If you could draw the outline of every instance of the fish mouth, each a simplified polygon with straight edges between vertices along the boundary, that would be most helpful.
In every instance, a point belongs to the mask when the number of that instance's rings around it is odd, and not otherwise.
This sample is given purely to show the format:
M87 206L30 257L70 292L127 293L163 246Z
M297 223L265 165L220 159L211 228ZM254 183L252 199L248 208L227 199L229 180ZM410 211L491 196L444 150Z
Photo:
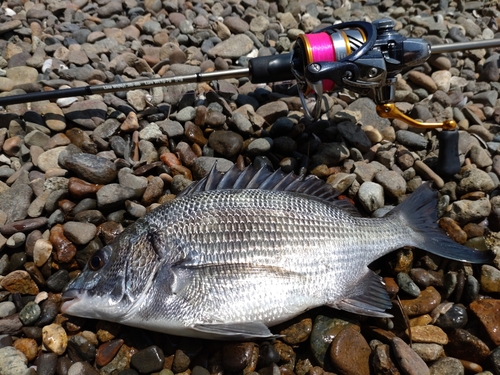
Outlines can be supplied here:
M62 295L62 301L61 310L63 313L67 313L71 314L72 310L72 308L76 304L78 304L84 296L85 293L77 289L69 289L71 290L64 291Z

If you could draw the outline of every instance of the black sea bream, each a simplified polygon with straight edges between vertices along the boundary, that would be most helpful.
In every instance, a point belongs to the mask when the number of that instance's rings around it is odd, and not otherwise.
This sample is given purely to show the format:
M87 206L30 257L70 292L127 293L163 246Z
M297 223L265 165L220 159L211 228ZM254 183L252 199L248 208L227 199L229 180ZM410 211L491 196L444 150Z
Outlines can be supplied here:
M323 305L371 316L388 317L386 310L392 306L380 277L367 267L374 260L402 246L412 246L452 259L476 263L488 262L490 254L467 248L454 242L441 231L436 222L437 193L426 183L383 218L363 218L347 203L335 199L334 191L329 185L314 177L303 179L280 172L272 173L264 169L256 171L251 167L241 172L234 167L224 175L215 170L174 199L152 211L127 228L117 239L94 254L81 274L69 284L64 293L62 311L67 314L110 321L176 335L210 338L268 337L272 335L268 328L312 308Z

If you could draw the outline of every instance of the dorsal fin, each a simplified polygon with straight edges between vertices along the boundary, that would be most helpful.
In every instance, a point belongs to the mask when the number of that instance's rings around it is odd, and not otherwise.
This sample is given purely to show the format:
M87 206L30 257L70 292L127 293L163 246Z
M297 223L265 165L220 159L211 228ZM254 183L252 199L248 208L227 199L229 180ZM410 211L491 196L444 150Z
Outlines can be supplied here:
M225 173L218 171L215 164L209 173L199 181L192 184L179 194L178 196L190 195L205 191L231 189L254 189L278 191L285 191L305 194L323 199L332 202L337 202L336 198L339 194L332 186L312 175L302 178L293 173L285 174L281 169L273 172L266 167L257 169L250 165L242 171L235 165Z

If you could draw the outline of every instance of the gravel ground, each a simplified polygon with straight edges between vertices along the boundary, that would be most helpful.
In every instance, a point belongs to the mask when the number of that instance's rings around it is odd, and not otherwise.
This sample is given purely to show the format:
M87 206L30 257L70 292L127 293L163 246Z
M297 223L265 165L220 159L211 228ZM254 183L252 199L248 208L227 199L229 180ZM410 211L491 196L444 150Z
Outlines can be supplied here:
M321 120L312 123L304 118L294 83L253 84L246 78L70 98L5 106L0 114L0 375L44 374L187 374L200 375L235 373L270 375L375 374L500 374L500 256L491 264L470 266L405 247L372 265L384 277L390 294L397 297L391 320L369 319L326 308L316 309L272 330L284 336L272 342L213 342L173 337L101 321L87 320L61 315L59 309L62 289L80 271L93 251L109 242L127 226L207 173L216 160L220 169L251 164L316 175L330 183L370 215L381 216L424 182L432 179L440 191L440 224L455 241L480 249L500 252L500 197L498 193L500 170L500 115L498 54L490 48L431 56L428 62L398 76L396 96L398 109L412 117L431 122L454 118L459 126L460 173L448 178L435 172L439 147L436 130L418 130L398 121L378 118L371 100L346 91L328 95ZM252 57L289 52L299 34L338 22L392 18L403 36L426 38L433 44L495 38L500 20L496 2L374 0L355 2L344 0L267 2L262 0L198 1L169 0L25 1L8 0L0 7L0 96L153 77L167 77L245 67Z

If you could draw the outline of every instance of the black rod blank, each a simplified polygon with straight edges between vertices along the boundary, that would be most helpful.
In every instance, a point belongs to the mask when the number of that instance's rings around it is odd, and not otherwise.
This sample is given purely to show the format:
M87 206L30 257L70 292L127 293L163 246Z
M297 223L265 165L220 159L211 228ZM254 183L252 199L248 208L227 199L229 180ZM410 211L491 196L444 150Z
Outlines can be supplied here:
M290 66L291 60L291 53L253 58L249 61L249 68L243 68L212 72L162 78L138 80L123 82L73 88L0 97L0 106L4 106L23 103L79 96L125 91L135 89L146 89L154 87L192 83L207 82L222 79L249 77L252 83L261 83L285 81L294 79ZM435 45L431 47L431 53L433 54L473 49L500 47L500 39L487 40Z

